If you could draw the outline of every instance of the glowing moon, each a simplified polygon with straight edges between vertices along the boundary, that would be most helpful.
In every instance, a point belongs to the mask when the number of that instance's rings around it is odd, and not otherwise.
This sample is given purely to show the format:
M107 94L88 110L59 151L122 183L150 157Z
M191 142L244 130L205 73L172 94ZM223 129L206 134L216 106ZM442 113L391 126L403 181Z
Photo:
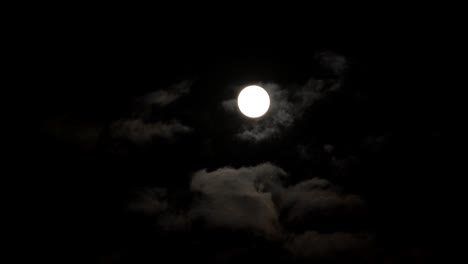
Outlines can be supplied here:
M260 86L252 85L253 86L248 86L243 89L239 94L238 99L238 106L241 112L248 117L252 118L256 118L261 116L265 114L268 110L270 105L270 98L267 92Z

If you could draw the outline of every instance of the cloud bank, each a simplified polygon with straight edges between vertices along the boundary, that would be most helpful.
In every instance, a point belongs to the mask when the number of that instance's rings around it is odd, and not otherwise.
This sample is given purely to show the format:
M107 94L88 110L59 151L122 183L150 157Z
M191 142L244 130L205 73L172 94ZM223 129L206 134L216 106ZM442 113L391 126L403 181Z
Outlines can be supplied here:
M269 241L277 241L283 244L283 248L295 258L316 259L334 258L337 254L355 257L366 257L372 252L375 242L372 233L357 228L353 229L342 230L343 222L355 223L352 212L359 211L363 208L365 204L362 198L356 195L344 193L341 189L326 179L316 178L308 179L289 186L285 185L289 176L282 168L270 163L264 163L256 166L236 168L226 167L217 169L213 171L201 170L194 173L191 178L190 189L194 197L191 206L184 211L172 209L164 191L146 192L141 195L142 199L131 205L132 209L158 215L156 222L163 230L176 230L189 227L194 222L203 223L205 228L219 230L230 230L251 232Z

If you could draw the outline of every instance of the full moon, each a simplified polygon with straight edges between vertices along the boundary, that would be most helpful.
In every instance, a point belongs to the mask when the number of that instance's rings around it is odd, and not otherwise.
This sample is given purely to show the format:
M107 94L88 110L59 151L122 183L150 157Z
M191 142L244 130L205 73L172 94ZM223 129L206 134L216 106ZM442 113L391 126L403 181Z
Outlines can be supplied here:
M263 115L268 111L270 104L270 98L267 92L260 86L252 85L253 86L248 86L243 89L239 94L238 99L238 106L241 112L246 116L251 118L255 118L259 117Z

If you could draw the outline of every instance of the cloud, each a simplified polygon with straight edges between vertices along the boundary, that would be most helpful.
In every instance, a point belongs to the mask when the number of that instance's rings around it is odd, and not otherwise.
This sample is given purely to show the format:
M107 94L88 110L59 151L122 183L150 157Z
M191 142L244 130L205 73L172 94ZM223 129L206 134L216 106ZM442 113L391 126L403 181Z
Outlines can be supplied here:
M175 119L168 121L146 121L148 120L152 120L153 110L153 105L157 105L163 107L175 101L182 95L189 93L192 82L188 81L182 81L171 86L163 90L153 92L141 97L136 100L137 107L131 115L131 118L126 118L115 121L110 126L109 132L112 139L126 139L137 145L143 145L151 142L156 138L162 138L170 141L174 140L176 135L185 134L194 130Z
M278 235L283 224L285 228L297 230L320 229L323 223L330 226L344 219L348 221L354 221L353 217L362 211L365 205L364 201L357 195L344 193L340 188L325 179L317 178L309 179L287 187L283 183L287 176L286 172L280 168L270 163L264 163L256 166L236 168L225 167L209 172L205 170L198 171L193 174L189 190L197 197L189 210L192 218L201 219L210 226L214 226L235 229L248 229L260 233L270 235ZM153 189L141 193L131 208L150 214L155 214L167 210L170 206L167 200L167 192L159 189Z
M143 120L151 119L152 111L152 105L165 106L175 101L184 95L189 93L192 81L183 81L172 85L165 89L153 92L136 99L137 107L143 108L131 114L132 118L126 118L111 123L109 132L112 138L127 139L136 144L144 144L149 142L156 137L173 140L176 135L187 133L194 130L176 120L165 122L147 122ZM105 125L71 116L66 115L49 119L44 121L41 125L44 132L51 135L67 144L71 144L85 151L93 150L99 143L101 136L106 132Z
M189 93L192 82L187 80L174 84L166 89L153 92L146 95L141 98L145 103L152 104L160 106L165 106L177 100L181 96Z
M341 55L334 52L328 51L323 51L316 54L315 57L323 69L330 71L333 74L337 76L343 75L348 69L349 67L349 62L347 58Z
M300 230L344 227L348 226L342 223L344 218L351 225L360 220L365 204L360 196L352 194L346 194L338 187L325 179L315 178L303 181L289 187L285 187L281 179L288 175L281 169L269 163L265 163L254 167L243 167L238 169L230 168L222 168L209 173L203 170L194 174L191 185L191 190L202 194L202 198L197 205L193 208L193 212L196 217L201 217L211 225L226 227L237 229L247 228L268 234L277 234L285 228L292 230Z
M222 102L222 106L227 110L231 111L235 111L237 108L238 107L237 102L237 98L233 98L233 99L226 100Z
M241 132L237 134L237 137L243 140L248 141L252 141L257 142L270 138L277 136L280 132L280 129L273 127L263 127L256 125L254 125L250 128L246 129Z
M300 235L294 236L286 242L285 247L296 257L317 260L331 260L333 259L350 260L350 258L367 258L371 257L375 246L375 239L373 235L368 233L353 233L345 232L325 233L321 233L314 231L308 231Z
M323 148L326 153L331 153L335 150L335 146L331 144L325 144L324 143Z
M184 211L167 211L159 216L157 219L156 224L163 230L169 232L176 232L185 231L190 229L192 224L192 220L191 216Z
M160 188L149 188L144 190L139 193L137 199L132 202L129 206L129 209L133 211L140 212L147 214L157 214L166 211L169 207L167 199L167 190Z
M182 231L187 230L190 226L192 221L189 214L183 210L176 208L169 200L168 193L166 189L155 187L153 188L148 188L139 192L135 200L128 205L128 209L133 212L141 213L145 215L155 217L155 222L156 226L165 231Z
M186 228L194 221L201 220L209 227L249 231L272 239L280 237L280 226L278 220L278 214L274 201L274 196L279 195L283 189L281 179L286 176L286 172L280 168L270 163L265 163L252 167L242 167L237 169L226 167L210 172L203 170L198 171L193 174L190 189L198 197L189 210L178 209L170 203L167 191L161 188L153 188L141 191L133 202L129 205L129 209L134 212L140 212L146 215L155 216L158 227L167 231L174 231Z
M194 217L201 218L209 224L214 226L235 229L246 229L271 237L279 236L278 214L272 198L272 193L278 192L281 188L280 179L287 175L282 169L269 163L265 163L252 167L243 167L238 169L228 168L223 168L210 172L203 170L196 172L193 176L191 184L191 190L201 194L201 198L191 211Z
M167 122L163 122L147 123L140 119L124 119L116 122L111 125L111 136L114 138L127 139L138 145L142 144L149 143L155 138L163 138L169 140L174 140L175 135L188 133L192 131L192 128L189 127L182 124L178 121L174 120Z
M303 259L326 260L333 259L337 256L352 257L367 257L374 245L374 238L372 234L359 228L342 229L344 223L356 224L352 217L352 212L361 210L365 202L357 195L344 193L342 189L325 179L315 178L305 180L290 186L286 186L288 174L281 168L270 163L263 163L255 166L235 168L225 167L211 171L199 170L192 175L190 189L193 199L188 207L179 208L170 202L168 192L158 188L143 191L131 206L132 210L142 212L146 215L154 216L156 227L166 231L176 231L187 230L202 223L205 228L209 229L229 231L239 231L256 234L266 242L273 242L296 258ZM325 230L318 224L317 219L327 223L334 223Z
M343 194L340 188L332 184L327 180L318 178L314 178L299 183L290 187L283 193L280 205L281 211L285 224L295 227L310 228L320 228L322 223L329 225L338 219L350 216L350 213L355 213L361 211L364 206L364 202L359 196L351 194Z
M296 150L300 158L306 160L311 160L312 158L313 157L311 152L307 146L303 145L297 145L296 148Z
M332 155L331 158L330 163L332 171L332 174L336 177L345 177L351 174L357 167L360 161L359 157L355 155L351 155L343 157L335 156L337 155Z

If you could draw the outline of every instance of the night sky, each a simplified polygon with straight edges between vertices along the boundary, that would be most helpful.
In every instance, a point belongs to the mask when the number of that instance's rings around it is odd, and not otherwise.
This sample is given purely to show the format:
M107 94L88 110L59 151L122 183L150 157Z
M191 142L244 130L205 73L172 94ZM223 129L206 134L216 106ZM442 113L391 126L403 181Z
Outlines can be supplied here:
M430 44L435 35L434 27L418 23L397 27L390 23L374 27L351 26L345 21L335 29L325 19L318 25L304 17L294 25L270 26L267 17L261 26L243 25L212 27L187 21L178 23L165 20L142 26L138 23L117 23L104 19L98 23L52 20L40 25L32 25L28 33L35 44L28 52L28 67L33 73L27 76L31 88L23 91L30 109L25 116L32 125L28 131L22 167L31 172L22 178L33 192L27 224L33 235L32 246L64 263L241 263L433 263L452 249L454 225L453 187L457 177L450 169L454 162L449 125L452 103L446 76L448 65L442 61L452 52L445 47ZM247 85L261 85L271 97L270 111L258 119L251 119L241 114L237 106L237 94Z

